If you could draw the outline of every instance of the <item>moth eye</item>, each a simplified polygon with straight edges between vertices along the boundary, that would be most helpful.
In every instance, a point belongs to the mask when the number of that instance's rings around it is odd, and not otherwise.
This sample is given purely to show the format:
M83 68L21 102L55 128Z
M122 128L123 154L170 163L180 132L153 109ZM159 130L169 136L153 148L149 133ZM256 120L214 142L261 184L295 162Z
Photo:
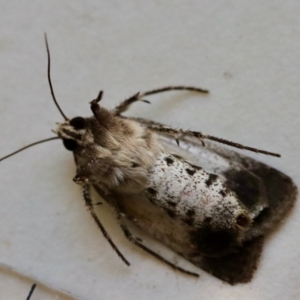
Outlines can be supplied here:
M63 139L63 143L65 148L70 151L74 151L77 147L77 142L75 140L69 139Z
M81 130L79 129L84 129L85 127L85 118L81 117L76 117L70 120L70 125L72 126L76 129Z

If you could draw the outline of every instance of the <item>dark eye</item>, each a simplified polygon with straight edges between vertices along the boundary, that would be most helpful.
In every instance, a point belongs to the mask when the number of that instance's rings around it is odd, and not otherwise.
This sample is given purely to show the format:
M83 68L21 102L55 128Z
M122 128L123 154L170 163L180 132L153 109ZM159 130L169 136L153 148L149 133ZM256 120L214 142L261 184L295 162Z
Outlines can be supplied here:
M74 151L77 147L77 142L75 140L69 139L63 139L63 142L64 146L67 150Z
M85 126L85 119L82 117L76 117L70 120L70 125L74 127L74 128L79 130L84 128Z

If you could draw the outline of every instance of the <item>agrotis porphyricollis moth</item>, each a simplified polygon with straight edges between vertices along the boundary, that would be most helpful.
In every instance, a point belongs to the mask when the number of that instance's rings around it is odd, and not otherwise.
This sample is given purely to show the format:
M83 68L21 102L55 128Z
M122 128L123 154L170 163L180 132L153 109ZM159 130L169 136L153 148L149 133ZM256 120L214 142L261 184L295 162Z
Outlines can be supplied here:
M128 224L133 223L191 262L215 276L231 284L244 283L250 281L257 266L265 237L286 215L296 201L297 189L288 176L262 163L211 142L203 142L209 140L242 149L275 156L280 155L250 147L212 136L193 131L177 129L155 122L139 118L129 118L122 115L132 104L138 101L149 102L143 97L162 92L178 90L205 93L209 92L199 88L183 86L172 86L136 94L124 101L113 110L108 110L99 105L103 93L101 91L96 99L90 102L93 116L87 118L79 117L68 119L59 106L55 98L50 77L50 55L46 39L48 58L48 78L53 99L65 121L54 131L57 136L31 144L1 159L3 159L36 144L55 139L61 139L65 147L73 153L77 169L74 182L82 186L84 199L94 220L119 257L129 266L129 263L113 242L95 213L89 189L93 188L114 208L119 223L126 237L136 245L175 269L194 276L198 275L181 268L144 245L142 240L132 235Z

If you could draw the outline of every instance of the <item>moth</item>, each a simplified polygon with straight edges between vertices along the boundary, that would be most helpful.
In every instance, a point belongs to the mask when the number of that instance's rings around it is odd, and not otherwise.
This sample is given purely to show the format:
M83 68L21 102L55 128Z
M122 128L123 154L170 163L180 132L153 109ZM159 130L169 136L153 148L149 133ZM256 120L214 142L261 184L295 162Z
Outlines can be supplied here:
M143 98L151 95L174 90L205 93L209 91L198 88L185 86L172 86L135 94L124 101L113 110L109 110L99 105L103 92L101 91L96 99L90 102L92 117L76 117L69 119L61 109L55 98L50 75L50 54L46 36L45 37L48 59L48 79L53 100L64 119L54 132L56 136L29 145L1 159L3 159L34 145L50 140L61 139L66 149L73 153L77 170L73 180L82 187L85 202L95 222L119 257L128 265L130 264L113 242L95 212L90 191L92 187L115 209L117 219L126 237L133 243L158 259L175 269L193 276L199 275L180 267L146 246L142 240L132 234L129 224L134 224L189 261L216 277L231 284L245 283L250 281L257 267L265 236L279 224L291 209L297 197L297 188L288 176L275 169L253 159L218 145L223 144L238 148L268 155L281 156L278 154L258 149L194 131L178 129L145 119L125 117L123 113L134 103L140 101L149 102Z

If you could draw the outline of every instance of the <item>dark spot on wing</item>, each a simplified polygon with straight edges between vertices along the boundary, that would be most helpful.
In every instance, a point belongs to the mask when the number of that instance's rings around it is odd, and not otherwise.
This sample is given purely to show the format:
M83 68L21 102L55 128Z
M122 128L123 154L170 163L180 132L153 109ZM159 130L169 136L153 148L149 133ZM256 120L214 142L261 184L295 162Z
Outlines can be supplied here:
M229 193L229 190L226 188L225 188L221 190L220 189L219 194L224 197Z
M176 207L177 203L176 202L168 201L167 200L167 204L172 207Z
M196 211L192 208L191 208L187 210L186 215L191 218L192 217L194 217L196 213Z
M156 196L157 192L154 188L150 187L148 189L147 187L147 191L153 196Z
M224 173L226 180L226 186L230 189L235 192L238 198L247 208L251 209L261 201L261 197L266 197L265 189L263 184L259 178L250 172L246 170L231 170Z
M187 168L187 169L184 170L191 176L193 176L194 175L196 171L192 169Z
M186 212L186 216L183 218L182 219L187 225L192 226L194 223L194 219L196 212L193 208L189 208Z
M164 209L168 215L172 218L174 218L176 215L175 211L171 209L168 208L164 208Z
M209 174L209 176L207 180L206 179L205 184L208 186L206 187L210 187L218 177L217 175L213 174Z
M171 157L166 157L165 160L168 166L172 165L174 162L173 158Z

